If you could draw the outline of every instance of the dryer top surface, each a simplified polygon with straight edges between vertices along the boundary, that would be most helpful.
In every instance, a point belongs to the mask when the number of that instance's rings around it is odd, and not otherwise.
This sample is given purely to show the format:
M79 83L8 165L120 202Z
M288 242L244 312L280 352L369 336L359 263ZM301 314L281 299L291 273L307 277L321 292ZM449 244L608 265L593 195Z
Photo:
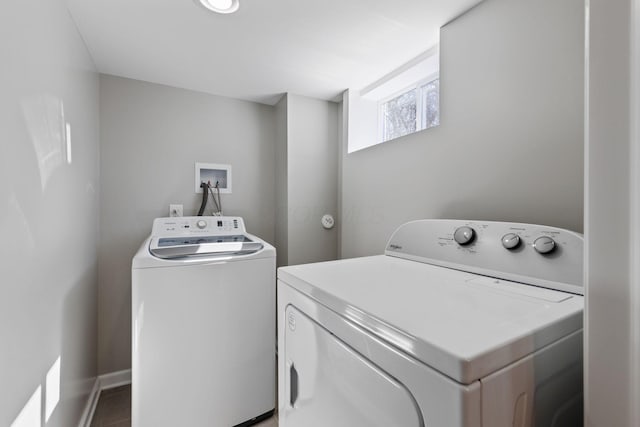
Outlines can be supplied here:
M583 296L509 281L386 255L368 257L279 268L278 279L419 360L459 382L468 384L582 328Z

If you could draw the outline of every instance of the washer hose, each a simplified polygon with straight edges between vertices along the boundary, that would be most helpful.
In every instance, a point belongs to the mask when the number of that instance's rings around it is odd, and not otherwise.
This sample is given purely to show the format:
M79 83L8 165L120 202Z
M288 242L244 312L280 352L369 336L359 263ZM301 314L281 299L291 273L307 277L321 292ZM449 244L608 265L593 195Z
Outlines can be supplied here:
M203 216L207 203L208 200L209 186L206 182L201 182L200 188L202 188L202 194L203 194L202 198L202 202L199 210L197 216Z

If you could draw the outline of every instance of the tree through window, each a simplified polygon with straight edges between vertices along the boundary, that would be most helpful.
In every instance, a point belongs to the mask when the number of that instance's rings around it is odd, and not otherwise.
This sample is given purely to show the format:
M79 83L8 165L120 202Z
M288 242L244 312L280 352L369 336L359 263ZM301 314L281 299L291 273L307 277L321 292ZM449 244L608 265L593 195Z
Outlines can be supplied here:
M383 142L439 125L439 79L436 78L427 82L421 82L409 88L402 93L380 103L380 122L381 138Z

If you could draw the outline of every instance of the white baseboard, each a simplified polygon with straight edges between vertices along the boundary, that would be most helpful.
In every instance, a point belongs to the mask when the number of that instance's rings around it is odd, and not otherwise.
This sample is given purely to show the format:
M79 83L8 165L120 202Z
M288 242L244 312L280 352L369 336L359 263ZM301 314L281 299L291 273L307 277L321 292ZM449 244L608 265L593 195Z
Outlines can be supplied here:
M98 378L100 382L100 389L105 390L129 384L131 383L131 378L132 374L130 369L124 370L101 375Z
M96 377L94 385L88 399L79 424L79 427L90 427L98 402L101 391L129 384L131 383L131 369L100 375Z
M98 377L96 377L93 388L90 393L84 410L78 426L81 427L90 427L91 423L98 401L100 393L100 381Z

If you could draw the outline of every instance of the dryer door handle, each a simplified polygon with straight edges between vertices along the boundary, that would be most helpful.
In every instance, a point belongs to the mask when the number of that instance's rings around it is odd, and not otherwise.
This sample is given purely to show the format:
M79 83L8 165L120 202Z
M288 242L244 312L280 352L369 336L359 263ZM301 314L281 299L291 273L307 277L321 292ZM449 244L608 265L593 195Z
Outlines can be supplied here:
M290 389L290 406L293 407L298 397L298 373L292 362L289 369Z

